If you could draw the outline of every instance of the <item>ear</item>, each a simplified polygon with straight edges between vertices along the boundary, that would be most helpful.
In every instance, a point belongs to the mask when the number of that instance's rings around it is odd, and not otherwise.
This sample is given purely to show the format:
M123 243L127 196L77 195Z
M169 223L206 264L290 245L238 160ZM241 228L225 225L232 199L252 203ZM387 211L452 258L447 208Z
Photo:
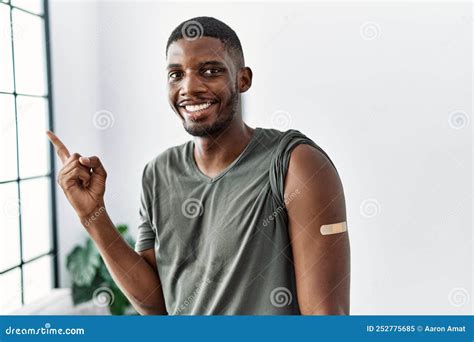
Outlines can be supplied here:
M252 76L253 78L252 70L248 67L244 67L239 70L238 76L239 78L238 84L239 86L239 92L242 93L246 92L251 86L252 82Z

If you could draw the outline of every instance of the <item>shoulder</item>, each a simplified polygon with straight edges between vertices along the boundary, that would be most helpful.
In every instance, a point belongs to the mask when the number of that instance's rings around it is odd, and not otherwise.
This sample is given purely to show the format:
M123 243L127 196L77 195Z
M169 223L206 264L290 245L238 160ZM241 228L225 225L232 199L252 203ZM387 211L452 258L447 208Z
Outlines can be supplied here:
M291 193L298 189L304 189L313 192L317 192L325 196L333 194L342 193L342 183L337 170L327 153L320 148L306 143L296 145L291 153L285 185L285 193Z
M342 182L336 169L329 157L324 151L307 144L301 144L296 146L292 152L285 184L284 196L287 201L287 209L290 218L294 218L299 222L341 222L346 220L345 207L345 197Z
M308 144L298 144L292 151L290 158L289 170L295 172L301 173L310 172L314 172L324 167L328 166L328 168L332 169L336 172L328 155L324 151L313 146Z
M157 155L152 159L145 164L143 171L143 177L148 179L154 177L158 174L162 174L163 172L168 171L172 168L175 167L181 163L185 163L186 155L187 151L190 147L193 141L188 141L188 142L175 146L168 148Z
M264 144L267 148L269 150L270 150L278 145L285 133L276 129L268 128L258 128L259 130L257 139L260 144Z

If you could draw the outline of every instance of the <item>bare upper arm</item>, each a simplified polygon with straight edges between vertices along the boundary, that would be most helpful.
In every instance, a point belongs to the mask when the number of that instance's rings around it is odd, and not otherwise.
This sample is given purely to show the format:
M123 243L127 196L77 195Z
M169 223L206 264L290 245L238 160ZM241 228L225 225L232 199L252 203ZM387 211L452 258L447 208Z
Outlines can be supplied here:
M154 248L150 248L140 252L138 254L146 260L149 265L153 267L153 269L157 271L157 266L155 250Z
M294 260L298 301L300 305L300 311L304 314L349 314L350 254L348 232L329 235L322 235L320 229L322 225L346 222L346 213L344 193L341 181L337 172L329 160L322 152L307 144L300 144L293 150L285 182L285 198L292 199L287 201L288 226Z
M165 315L167 314L166 309L161 283L157 266L156 256L154 248L150 248L137 253L152 267L152 268L156 275L156 280L157 282L152 290L151 290L149 295L153 295L157 296L159 304L155 307L149 307L146 314L150 314Z

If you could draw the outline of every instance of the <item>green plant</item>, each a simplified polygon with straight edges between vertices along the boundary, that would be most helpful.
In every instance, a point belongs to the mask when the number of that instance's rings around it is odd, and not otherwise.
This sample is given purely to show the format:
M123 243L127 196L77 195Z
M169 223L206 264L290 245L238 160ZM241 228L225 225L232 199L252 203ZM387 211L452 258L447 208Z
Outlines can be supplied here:
M88 237L84 245L78 245L67 255L67 268L72 280L72 297L74 305L93 300L97 305L104 306L108 306L112 315L122 315L128 312L133 312L133 308L128 300L115 283L99 253L90 237ZM132 247L135 243L128 233L128 229L127 225L118 225L117 230Z

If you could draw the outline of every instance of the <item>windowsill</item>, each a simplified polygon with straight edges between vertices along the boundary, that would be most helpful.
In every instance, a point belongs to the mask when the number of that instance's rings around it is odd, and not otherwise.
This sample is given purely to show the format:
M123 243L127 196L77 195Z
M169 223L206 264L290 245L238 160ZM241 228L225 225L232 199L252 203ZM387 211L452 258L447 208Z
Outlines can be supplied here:
M58 289L53 289L48 295L9 313L12 315L110 315L109 307L101 307L96 305L91 301L74 306L72 300L71 293L71 289L67 288L60 288Z

